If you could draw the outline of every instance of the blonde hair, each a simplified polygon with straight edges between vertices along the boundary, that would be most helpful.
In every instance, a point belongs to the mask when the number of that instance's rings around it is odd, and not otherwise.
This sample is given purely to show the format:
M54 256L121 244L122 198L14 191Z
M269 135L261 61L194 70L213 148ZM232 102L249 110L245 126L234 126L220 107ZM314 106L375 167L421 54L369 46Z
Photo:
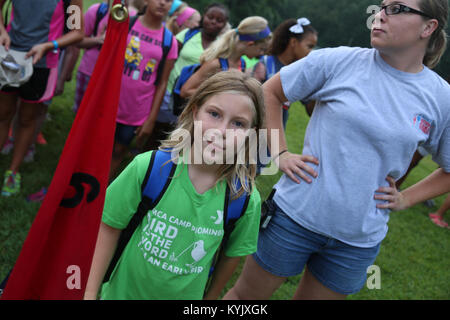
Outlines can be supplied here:
M434 19L438 20L438 27L433 33L429 41L426 53L423 62L426 66L432 69L437 66L446 49L447 45L447 37L446 30L448 19L448 0L419 0L419 9L429 16L434 18Z
M167 28L175 34L175 35L180 32L180 27L176 22L177 17L184 11L184 9L188 7L188 4L184 2L183 1L180 5L168 19L166 23Z
M220 32L219 35L220 36L224 34L230 30L231 30L232 27L230 23L228 21L226 24Z
M266 19L262 17L256 16L252 16L244 19L240 23L236 29L231 29L226 32L214 41L203 53L200 57L200 63L203 64L204 62L212 60L218 58L228 58L234 51L236 46L239 41L239 35L245 35L256 34L262 31L268 27L268 23ZM270 41L270 36L266 37L266 38L256 41L257 43L261 42Z
M185 108L179 117L176 129L170 133L169 137L161 142L160 150L166 151L169 149L175 154L179 155L177 160L183 158L182 151L194 144L194 111L200 109L207 100L215 95L228 92L231 92L244 95L250 98L254 107L252 128L256 130L256 139L259 139L258 134L259 129L265 128L265 119L264 100L261 85L257 80L237 70L230 70L216 73L202 83L196 91L190 98ZM244 192L251 193L255 186L256 164L250 164L249 142L248 137L245 146L245 164L239 163L235 157L233 164L223 164L220 168L217 182L225 180L229 187L233 197L239 197ZM180 133L186 131L190 133L191 141L179 141ZM237 180L241 183L239 190L236 185Z

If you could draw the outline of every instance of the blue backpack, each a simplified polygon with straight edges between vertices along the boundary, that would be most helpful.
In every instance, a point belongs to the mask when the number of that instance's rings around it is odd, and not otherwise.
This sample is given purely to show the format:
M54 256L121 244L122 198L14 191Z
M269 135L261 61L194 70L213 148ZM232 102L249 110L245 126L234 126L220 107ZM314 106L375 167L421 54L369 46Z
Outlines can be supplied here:
M276 65L274 56L268 55L263 55L259 60L258 64L260 63L264 65L265 67L266 72L265 73L265 78L263 82L267 81L269 79L277 73ZM253 75L254 75L255 69L253 69L252 74Z
M270 56L264 55L261 59L264 64L266 68L266 81L276 74L277 73L274 56Z
M152 154L148 168L143 182L141 186L142 194L142 198L139 204L136 212L131 219L128 225L122 232L113 258L105 275L104 282L108 281L122 253L136 229L150 210L154 208L162 198L170 183L177 166L171 160L171 152L156 150ZM218 260L220 253L224 248L229 237L234 228L237 221L245 212L247 208L250 196L248 193L244 193L236 199L232 199L229 187L227 185L224 206L224 235L218 251L216 252L212 266L209 273L210 279L214 269L214 267Z
M97 35L98 27L101 20L105 17L109 10L109 6L107 2L101 2L99 6L96 13L96 18L92 35L94 37Z
M172 94L173 100L173 114L177 116L180 115L184 108L187 101L187 99L185 99L180 96L181 88L196 71L200 68L201 64L197 63L197 64L190 65L183 67L179 76L175 81L175 85L174 85ZM229 69L229 65L228 60L223 58L219 58L220 65L222 70L225 71ZM245 72L246 65L245 61L241 56L241 71Z
M197 27L197 28L190 29L187 31L183 40L183 46L187 42L198 33L201 31L201 27Z

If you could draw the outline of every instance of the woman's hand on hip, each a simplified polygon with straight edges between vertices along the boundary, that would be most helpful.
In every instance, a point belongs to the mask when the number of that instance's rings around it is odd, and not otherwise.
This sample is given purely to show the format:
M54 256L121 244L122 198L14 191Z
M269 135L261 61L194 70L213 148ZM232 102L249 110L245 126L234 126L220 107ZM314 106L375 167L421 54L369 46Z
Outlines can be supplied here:
M382 187L378 188L375 192L374 199L377 200L383 200L387 202L381 203L376 205L377 208L382 209L390 209L394 211L406 210L409 206L405 197L396 187L395 181L392 177L388 176L385 180L389 182L389 187Z
M301 180L298 177L310 184L312 181L311 177L316 178L318 175L318 173L306 163L312 163L316 165L320 165L318 159L313 156L309 155L304 155L294 154L289 152L285 152L275 159L275 161L281 171L285 173L290 179L299 184Z

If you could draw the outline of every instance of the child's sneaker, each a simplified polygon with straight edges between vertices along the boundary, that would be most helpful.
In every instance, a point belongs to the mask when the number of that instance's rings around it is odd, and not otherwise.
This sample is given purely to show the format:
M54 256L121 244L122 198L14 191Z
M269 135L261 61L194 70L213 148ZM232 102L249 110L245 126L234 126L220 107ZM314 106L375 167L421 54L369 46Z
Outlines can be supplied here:
M14 173L10 170L5 171L3 187L1 192L2 196L9 196L14 195L19 193L20 189L21 180L21 176L19 172Z
M30 162L34 161L35 147L35 146L33 143L28 149L28 150L25 156L23 161L26 163L30 163Z
M6 155L8 155L11 151L13 149L14 145L13 139L10 137L9 136L1 151L1 154Z

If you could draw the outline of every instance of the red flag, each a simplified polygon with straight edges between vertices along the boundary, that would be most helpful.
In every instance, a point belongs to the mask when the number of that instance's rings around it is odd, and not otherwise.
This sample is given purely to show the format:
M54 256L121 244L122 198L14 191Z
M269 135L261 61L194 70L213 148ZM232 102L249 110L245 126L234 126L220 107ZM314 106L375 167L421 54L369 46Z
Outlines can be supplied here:
M29 232L6 286L2 299L83 299L101 218L108 179L114 136L116 116L124 62L124 55L128 30L128 21L117 22L110 16L105 40L83 100L71 129L47 194ZM115 0L115 4L121 1Z

